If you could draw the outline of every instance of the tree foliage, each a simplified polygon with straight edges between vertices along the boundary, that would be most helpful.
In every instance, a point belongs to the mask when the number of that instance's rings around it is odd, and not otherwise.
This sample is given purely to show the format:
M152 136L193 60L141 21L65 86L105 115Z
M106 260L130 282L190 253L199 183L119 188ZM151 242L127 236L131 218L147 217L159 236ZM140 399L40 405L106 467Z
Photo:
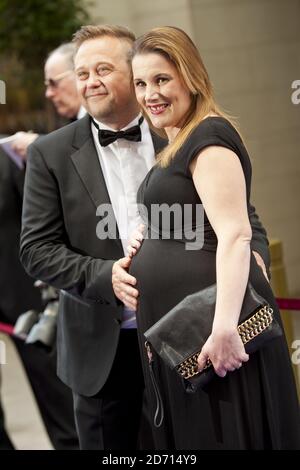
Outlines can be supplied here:
M74 32L79 29L82 24L90 23L85 6L89 5L86 0L0 0L0 79L6 83L6 105L0 105L0 132L9 134L19 130L25 130L32 129L39 132L47 132L55 127L55 114L52 108L47 104L44 96L43 73L44 63L48 53L64 42L70 41Z
M40 67L48 53L63 42L70 41L72 35L80 26L88 21L88 15L80 0L0 0L0 53L7 55L12 51L25 66L36 66Z

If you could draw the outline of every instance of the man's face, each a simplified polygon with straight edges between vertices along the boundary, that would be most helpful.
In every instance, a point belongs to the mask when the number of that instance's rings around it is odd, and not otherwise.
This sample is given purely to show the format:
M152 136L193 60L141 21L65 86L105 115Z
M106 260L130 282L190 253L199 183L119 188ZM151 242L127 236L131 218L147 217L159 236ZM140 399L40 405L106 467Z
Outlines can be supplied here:
M45 67L45 81L46 89L45 96L52 101L58 113L62 116L68 118L76 117L80 107L80 101L77 90L74 71L70 67L64 56L60 54L55 54L47 60Z
M83 105L92 116L112 128L119 129L127 125L138 113L138 107L135 96L131 74L131 69L127 59L131 46L128 41L108 36L104 36L99 38L87 40L80 46L75 57L75 71L77 82L78 91Z

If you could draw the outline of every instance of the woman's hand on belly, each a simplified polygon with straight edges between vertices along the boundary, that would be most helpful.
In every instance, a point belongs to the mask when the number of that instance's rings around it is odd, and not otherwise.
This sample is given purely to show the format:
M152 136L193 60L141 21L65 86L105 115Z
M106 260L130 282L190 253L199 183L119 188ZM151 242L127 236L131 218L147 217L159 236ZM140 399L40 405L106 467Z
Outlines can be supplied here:
M141 246L144 236L145 225L141 224L140 224L136 230L133 233L130 238L130 245L128 245L127 249L129 257L133 257L137 253Z

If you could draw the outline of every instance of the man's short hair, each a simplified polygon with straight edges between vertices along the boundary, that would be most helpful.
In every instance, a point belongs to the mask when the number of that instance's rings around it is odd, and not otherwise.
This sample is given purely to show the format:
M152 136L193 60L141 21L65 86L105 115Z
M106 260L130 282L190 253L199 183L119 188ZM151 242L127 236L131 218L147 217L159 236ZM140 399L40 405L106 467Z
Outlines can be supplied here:
M132 46L136 38L133 32L127 28L123 26L115 25L87 25L82 27L73 35L73 39L72 41L75 46L75 55L79 48L84 42L88 40L100 38L106 36L114 37L122 40L126 40ZM128 59L129 63L131 58L131 54L129 54Z

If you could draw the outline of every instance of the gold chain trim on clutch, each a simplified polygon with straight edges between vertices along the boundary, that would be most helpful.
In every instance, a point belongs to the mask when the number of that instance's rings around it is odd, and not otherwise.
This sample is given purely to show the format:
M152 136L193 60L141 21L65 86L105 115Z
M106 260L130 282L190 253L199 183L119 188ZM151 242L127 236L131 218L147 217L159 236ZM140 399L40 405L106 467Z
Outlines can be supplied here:
M238 331L244 345L256 337L269 327L273 320L273 309L269 305L265 305L253 315L238 326ZM177 370L183 378L188 379L198 374L199 373L198 368L197 359L201 351L199 351L188 358L176 367ZM206 369L212 365L211 361L209 359L202 371Z

